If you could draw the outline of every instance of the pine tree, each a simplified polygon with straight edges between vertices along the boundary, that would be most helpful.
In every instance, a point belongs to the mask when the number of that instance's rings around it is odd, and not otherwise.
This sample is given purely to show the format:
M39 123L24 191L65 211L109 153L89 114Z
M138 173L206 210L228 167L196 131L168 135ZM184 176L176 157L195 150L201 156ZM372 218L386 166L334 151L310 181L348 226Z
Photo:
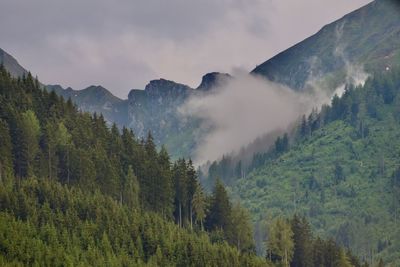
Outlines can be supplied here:
M0 183L4 183L7 178L11 178L13 174L12 167L12 160L13 162L12 153L12 145L10 136L9 129L7 122L6 122L1 119L0 120Z
M175 201L174 199L175 207L175 213L174 211L176 221L177 221L179 226L183 226L183 220L186 214L185 214L188 197L188 190L187 167L185 159L180 159L174 164L173 171L174 184L175 194Z
M336 266L341 267L354 267L350 262L349 258L347 257L346 253L342 247L339 251L339 256L337 260Z
M200 184L196 182L196 188L195 192L193 196L192 203L194 213L196 220L196 222L200 222L201 231L202 230L204 230L203 223L206 216L207 209L206 204L206 199L202 188Z
M193 210L192 203L194 195L196 190L197 184L197 175L191 159L187 162L187 180L188 200L187 198L188 203L186 205L188 208L189 219L191 229L193 226Z
M71 166L70 161L70 152L72 144L72 135L71 135L66 127L63 122L59 122L58 125L55 135L56 136L57 148L59 154L60 162L60 167L58 171L60 175L64 182L66 181L69 185L70 179Z
M229 235L230 244L235 245L239 251L253 252L255 247L253 237L253 229L251 223L250 215L247 210L242 207L238 201L235 205L233 205L231 214L232 220L231 224L232 224Z
M324 266L325 258L325 249L324 247L325 245L323 241L319 236L312 244L312 266L319 267L320 267Z
M293 234L294 248L293 253L293 257L291 263L291 267L307 267L312 265L312 238L311 229L309 224L305 218L301 218L295 215L291 221L291 227Z
M52 120L48 121L45 127L44 132L45 141L47 149L46 157L48 164L48 171L47 169L48 178L51 179L53 178L53 175L55 175L57 171L56 147L57 145L57 136L56 138L57 127L56 123Z
M292 259L293 253L294 244L293 239L293 233L290 224L286 219L278 218L270 225L268 233L267 250L267 255L277 255L283 265L287 267Z
M231 204L229 200L228 195L221 181L218 178L215 183L214 190L211 199L211 203L209 212L207 216L206 223L206 227L209 231L214 230L220 230L224 231L225 238L230 229L231 223Z
M303 138L308 136L308 130L309 128L307 122L306 117L307 116L303 115L301 120L300 129L299 128L300 132L300 137L304 137Z
M128 171L126 175L124 189L123 199L123 203L125 204L131 209L139 210L140 205L139 204L139 195L140 191L138 179L137 178L134 174L132 166L129 166Z
M146 140L144 144L144 148L146 153L144 173L141 181L142 189L142 195L143 195L142 199L145 209L156 211L160 211L158 206L157 199L160 193L160 179L159 175L160 171L158 163L158 156L155 144L151 132L149 132Z
M336 265L337 260L339 257L339 249L336 243L331 239L329 239L329 240L325 242L324 249L324 266L329 267L335 267Z
M157 202L160 207L156 210L162 211L160 212L169 218L173 215L173 211L174 191L173 186L171 165L169 156L166 149L163 145L158 156L159 174L159 181L157 182L158 190L158 197Z
M39 146L40 126L39 121L33 111L29 110L23 113L22 113L19 125L20 133L17 148L18 152L17 163L18 168L17 171L19 175L23 177L30 176L34 174L34 169L35 159L39 150Z

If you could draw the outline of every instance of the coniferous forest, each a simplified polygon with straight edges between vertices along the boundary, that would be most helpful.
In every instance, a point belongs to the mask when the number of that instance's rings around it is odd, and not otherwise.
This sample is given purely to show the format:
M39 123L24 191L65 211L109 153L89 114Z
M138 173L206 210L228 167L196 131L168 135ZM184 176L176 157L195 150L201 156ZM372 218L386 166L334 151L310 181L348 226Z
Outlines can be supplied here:
M399 267L400 262L400 0L316 1L172 1L54 1L50 0L24 1L12 0L0 4L0 193L0 266L106 266L325 267Z
M343 95L333 97L331 105L323 106L320 111L314 111L307 116L302 117L292 131L277 138L274 144L267 152L256 154L246 168L228 156L211 164L206 181L212 181L218 177L232 188L232 195L238 195L244 200L242 204L250 210L256 220L263 221L267 213L272 216L279 214L303 214L307 217L314 229L318 229L323 236L333 236L337 242L346 247L352 247L355 253L365 260L379 262L383 256L387 262L394 262L397 267L399 254L399 184L400 172L398 156L399 152L399 126L400 72L398 68L376 74L367 79L363 86L347 86ZM242 176L243 171L247 173L246 177Z
M351 252L339 246L332 240L324 240L312 234L310 226L305 218L297 216L290 218L275 217L268 222L269 237L265 242L266 257L260 257L255 254L252 226L249 213L238 203L231 201L222 183L217 178L211 194L205 192L199 182L194 166L190 159L182 159L172 162L165 148L157 149L150 132L145 140L139 140L132 131L126 128L118 129L116 125L108 126L102 115L80 112L70 100L66 101L54 93L48 93L31 74L15 80L2 66L0 73L0 266L223 266L363 266Z

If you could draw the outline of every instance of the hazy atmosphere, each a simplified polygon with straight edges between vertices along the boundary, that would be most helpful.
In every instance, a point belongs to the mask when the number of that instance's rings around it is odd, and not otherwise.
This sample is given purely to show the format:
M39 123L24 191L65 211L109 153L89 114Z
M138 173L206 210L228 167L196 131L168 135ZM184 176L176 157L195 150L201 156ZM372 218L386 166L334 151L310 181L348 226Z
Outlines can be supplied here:
M179 0L163 1L159 0L139 1L93 1L57 1L49 0L29 1L15 0L11 1L1 0L0 23L1 47L11 54L16 55L20 63L38 75L42 82L49 84L57 83L77 89L81 89L93 84L101 84L117 96L125 98L131 88L143 88L149 80L163 77L195 87L199 84L202 75L211 71L229 72L238 67L249 71L264 60L316 32L324 25L369 2L368 0L307 0L303 1L289 0L255 0L250 2L241 0L220 0L188 1Z
M131 0L70 0L0 0L0 266L184 266L277 267L392 267L400 265L400 0Z

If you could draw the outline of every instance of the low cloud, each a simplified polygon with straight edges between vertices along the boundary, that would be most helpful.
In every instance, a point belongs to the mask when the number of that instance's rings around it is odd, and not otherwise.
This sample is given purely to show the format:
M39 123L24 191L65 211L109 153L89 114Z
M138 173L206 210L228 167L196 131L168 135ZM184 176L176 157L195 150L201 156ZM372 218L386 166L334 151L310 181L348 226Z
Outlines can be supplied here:
M225 154L238 155L239 151L245 147L248 151L258 152L265 151L275 140L276 136L290 130L303 114L309 114L313 108L319 109L323 104L330 104L331 100L334 95L340 96L344 93L346 84L363 85L368 77L362 66L352 64L343 53L342 46L338 46L336 56L345 62L343 81L336 87L331 88L323 82L326 76L310 76L303 91L298 92L284 85L272 82L262 77L249 74L242 70L236 70L233 74L233 78L222 83L210 93L203 95L196 95L189 99L180 109L184 117L200 118L203 123L201 132L205 133L195 151L194 158L195 162L200 165L210 161L218 160Z
M208 132L200 142L196 150L194 158L197 164L201 164L209 160L217 160L224 154L234 151L238 152L242 147L249 144L259 137L269 133L287 129L289 125L298 119L302 114L310 112L313 107L318 107L322 104L330 101L330 95L322 91L310 93L298 93L287 87L241 71L235 71L233 79L229 80L209 94L201 96L197 96L190 98L180 110L186 116L201 118L203 122L202 127L209 128Z

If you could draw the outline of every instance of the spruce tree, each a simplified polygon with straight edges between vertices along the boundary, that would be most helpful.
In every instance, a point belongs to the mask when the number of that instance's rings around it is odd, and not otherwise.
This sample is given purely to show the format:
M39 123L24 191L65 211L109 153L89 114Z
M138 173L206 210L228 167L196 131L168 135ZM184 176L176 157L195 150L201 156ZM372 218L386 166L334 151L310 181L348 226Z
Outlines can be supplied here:
M290 223L286 220L282 218L276 218L270 225L268 232L267 251L267 255L275 255L279 257L277 257L284 266L288 267L292 258L293 254L294 243L293 238L293 232Z
M0 119L0 183L4 183L7 178L11 178L13 174L12 167L13 158L12 157L12 146L11 139L7 122L3 121L4 120Z
M307 267L312 265L312 238L311 229L309 224L305 218L300 218L299 216L295 215L291 221L291 227L293 234L294 248L293 253L293 257L291 263L291 267Z
M140 190L139 183L137 178L134 174L132 166L129 166L128 171L126 175L124 189L123 199L123 203L129 207L131 209L139 210L140 206L139 203L139 194Z
M196 188L195 192L193 196L192 203L194 213L196 222L199 222L201 230L204 230L203 223L206 216L207 208L205 195L201 186L198 182L196 184Z
M210 209L206 221L206 227L209 231L216 230L222 230L226 238L229 232L231 224L231 204L227 193L225 188L220 180L216 179L213 193L211 199Z
M19 125L20 133L18 144L16 147L19 153L17 158L18 174L23 177L30 176L34 174L35 159L39 150L40 125L38 119L35 114L31 109L21 114L21 116Z
M166 149L163 145L158 156L159 174L159 179L157 183L158 192L157 193L158 198L157 202L160 207L158 208L166 217L171 218L173 214L173 210L174 192L172 176L171 164L169 156Z

